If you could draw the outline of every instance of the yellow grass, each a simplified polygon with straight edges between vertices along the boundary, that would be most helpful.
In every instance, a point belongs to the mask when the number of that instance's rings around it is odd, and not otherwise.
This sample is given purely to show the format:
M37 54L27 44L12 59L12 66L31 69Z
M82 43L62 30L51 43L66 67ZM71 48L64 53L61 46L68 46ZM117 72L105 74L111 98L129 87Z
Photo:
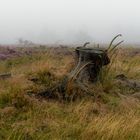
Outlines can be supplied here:
M51 72L54 76L54 81L49 81L48 86L53 86L57 80L58 83L64 76L68 74L73 66L73 57L70 55L57 55L55 56L51 53L45 53L36 54L40 56L32 56L40 58L32 61L28 60L20 64L16 64L7 68L7 62L1 62L0 67L0 72L4 72L6 70L12 73L12 78L0 81L0 140L46 140L50 139L55 140L140 140L140 100L128 96L125 98L121 98L116 95L119 92L126 91L125 95L130 92L129 89L118 89L114 80L115 75L123 73L130 78L137 80L140 80L140 74L139 70L140 66L140 56L131 57L123 55L122 54L126 50L119 50L123 52L119 52L112 64L110 67L103 70L109 72L104 74L105 78L102 83L99 82L92 86L92 89L94 93L96 98L88 96L84 96L83 98L77 98L77 100L68 102L63 100L50 99L38 99L33 96L29 96L27 93L28 91L33 89L37 91L45 87L46 83L42 85L33 84L32 82L28 80L29 76L40 74L44 74L46 72ZM15 59L11 60L11 61L15 62Z

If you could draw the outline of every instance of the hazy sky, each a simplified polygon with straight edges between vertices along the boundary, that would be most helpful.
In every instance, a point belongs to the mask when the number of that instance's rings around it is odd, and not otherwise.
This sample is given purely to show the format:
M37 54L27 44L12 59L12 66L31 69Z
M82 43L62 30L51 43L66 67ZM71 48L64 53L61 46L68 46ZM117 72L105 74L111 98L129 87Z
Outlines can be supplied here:
M140 0L0 0L0 44L5 43L15 43L19 37L20 38L31 40L37 43L54 43L58 42L61 43L66 42L70 43L72 42L77 43L81 43L85 41L99 42L103 43L111 40L113 36L119 33L123 34L123 38L126 43L140 43Z

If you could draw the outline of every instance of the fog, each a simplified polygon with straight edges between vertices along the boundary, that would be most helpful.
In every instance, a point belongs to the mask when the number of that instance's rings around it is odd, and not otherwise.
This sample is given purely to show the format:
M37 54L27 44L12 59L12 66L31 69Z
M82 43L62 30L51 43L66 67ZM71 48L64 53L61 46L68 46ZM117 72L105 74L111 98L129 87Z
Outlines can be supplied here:
M36 43L82 43L86 41L105 43L109 42L115 34L121 33L126 43L140 43L139 37L140 37L140 0L0 0L0 44L16 43L19 38L30 40Z

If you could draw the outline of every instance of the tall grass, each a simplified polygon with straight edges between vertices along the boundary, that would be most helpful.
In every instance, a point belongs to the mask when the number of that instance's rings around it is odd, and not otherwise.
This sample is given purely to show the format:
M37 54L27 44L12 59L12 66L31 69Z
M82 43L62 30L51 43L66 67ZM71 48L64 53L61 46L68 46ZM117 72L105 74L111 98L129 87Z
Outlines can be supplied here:
M27 59L18 64L14 62L16 59L10 60L13 64L8 69L12 74L12 78L3 80L0 81L0 140L45 140L50 139L61 140L65 139L72 140L102 140L136 140L140 139L140 104L139 100L128 96L124 98L117 97L117 93L125 92L126 96L130 92L129 89L123 89L115 82L114 77L118 74L123 73L130 78L136 79L140 79L140 75L138 71L140 64L139 57L136 56L132 58L126 55L122 55L122 53L125 53L124 50L119 50L109 67L103 69L102 76L105 78L101 81L91 86L93 91L95 95L94 97L89 96L85 96L72 102L68 102L61 100L38 99L32 96L27 95L28 91L33 89L38 90L45 88L53 87L62 78L69 72L71 67L73 64L73 59L71 55L58 55L54 56L53 54L44 53L40 55L39 59L32 58L35 61L30 61ZM27 79L32 78L33 76L39 80L35 84ZM6 61L0 64L2 70L7 69ZM21 61L20 58L16 62ZM32 57L38 57L37 55Z

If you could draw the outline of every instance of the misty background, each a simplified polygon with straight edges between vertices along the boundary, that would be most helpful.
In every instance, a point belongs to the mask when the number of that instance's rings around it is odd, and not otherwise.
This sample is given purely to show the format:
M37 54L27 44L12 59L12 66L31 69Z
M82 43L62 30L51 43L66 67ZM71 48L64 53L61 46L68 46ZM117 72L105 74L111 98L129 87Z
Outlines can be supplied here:
M99 43L107 43L117 34L121 33L126 43L140 43L139 37L140 37L140 0L0 0L0 44L12 44L16 43L19 38L30 40L35 43L82 43L88 41Z

